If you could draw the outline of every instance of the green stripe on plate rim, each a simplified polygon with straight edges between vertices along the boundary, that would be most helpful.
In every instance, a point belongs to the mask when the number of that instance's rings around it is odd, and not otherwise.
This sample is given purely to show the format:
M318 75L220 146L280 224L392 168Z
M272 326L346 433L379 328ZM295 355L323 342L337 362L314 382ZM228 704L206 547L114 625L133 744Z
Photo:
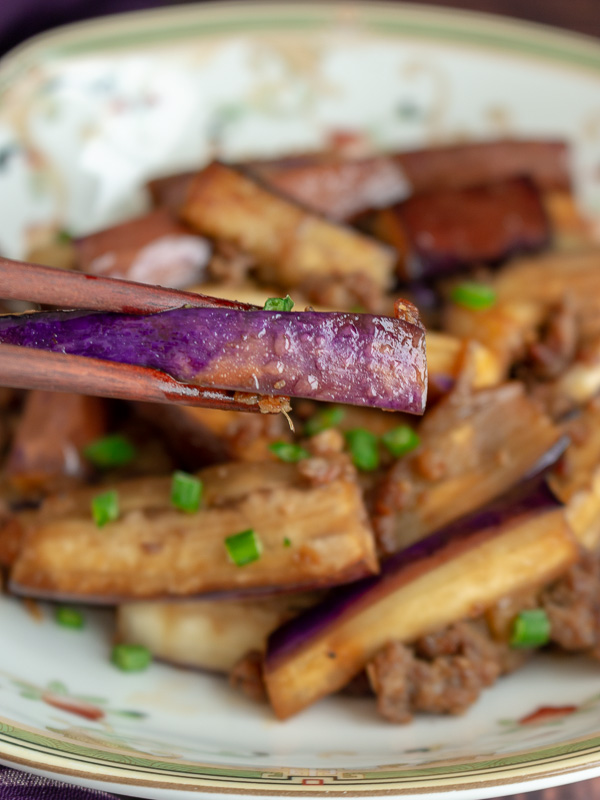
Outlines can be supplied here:
M91 747L62 738L51 736L20 728L6 721L0 721L0 739L12 744L31 744L46 749L52 754L63 754L82 757L97 765L108 764L133 769L139 767L158 775L172 774L192 777L241 779L252 784L272 784L278 780L263 777L264 773L282 773L282 778L287 772L287 768L268 766L257 769L233 766L218 766L160 759L135 755L132 751L120 752ZM598 764L600 753L600 736L589 739L551 746L537 750L517 753L500 758L486 759L476 762L434 766L420 766L413 769L390 769L386 767L379 769L337 769L338 786L343 790L345 773L349 783L379 783L426 778L446 778L492 775L507 769L517 769L522 766L532 767L536 763L541 767L546 767L550 761L554 771L562 766L558 762L561 758L578 757L587 762ZM356 780L356 773L360 773L362 777Z
M262 3L222 2L216 7L194 6L135 12L71 25L43 34L16 48L0 62L0 84L6 84L17 72L49 59L73 56L94 52L156 44L169 44L192 38L279 31L287 33L301 33L318 28L325 30L334 23L349 23L355 28L380 35L418 38L501 50L568 64L577 67L600 71L600 46L591 37L564 32L540 25L457 10L423 8L408 4L327 2L321 5L314 4L281 6Z

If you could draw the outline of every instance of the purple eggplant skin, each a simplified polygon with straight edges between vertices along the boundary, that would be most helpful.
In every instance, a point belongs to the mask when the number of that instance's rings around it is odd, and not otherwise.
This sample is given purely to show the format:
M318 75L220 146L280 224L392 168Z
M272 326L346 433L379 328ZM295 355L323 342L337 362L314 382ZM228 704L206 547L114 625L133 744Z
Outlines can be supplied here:
M386 594L385 584L392 584L410 567L432 556L454 542L465 541L490 529L495 528L521 515L535 511L563 507L547 486L544 477L536 477L513 490L486 507L413 544L384 561L379 575L366 578L333 591L322 602L275 630L269 639L265 665L267 671L289 657L307 642L335 624L336 620L353 607L369 601L369 594Z
M340 689L359 672L386 642L395 639L410 641L465 617L477 615L503 596L552 580L578 559L579 547L567 522L563 507L549 490L544 480L538 479L519 488L495 503L410 546L384 562L380 574L333 590L324 601L278 629L269 638L263 670L267 691L277 718L286 719L319 699Z
M266 395L287 395L420 414L424 411L427 392L427 373L424 329L413 313L397 312L399 318L347 313L244 311L207 307L203 308L181 308L150 315L138 315L86 312L36 312L24 315L0 317L0 342L158 369L183 382Z

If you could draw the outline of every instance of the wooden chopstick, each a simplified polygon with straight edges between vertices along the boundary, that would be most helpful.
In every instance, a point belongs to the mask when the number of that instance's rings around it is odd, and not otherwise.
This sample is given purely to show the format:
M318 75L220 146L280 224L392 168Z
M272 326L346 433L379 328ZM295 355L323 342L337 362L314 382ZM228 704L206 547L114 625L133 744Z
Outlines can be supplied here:
M276 412L289 409L288 398L266 398L244 393L180 383L167 374L154 369L91 358L0 344L0 386L25 389L71 392L136 401L190 405L224 410ZM93 276L0 257L0 298L26 301L65 308L138 314L151 313L187 306L228 308L238 310L256 310L257 306L203 295L123 280Z
M0 257L0 299L21 300L68 309L82 309L137 314L159 312L184 306L229 308L240 310L253 310L258 306L188 292L113 278L103 277L11 260Z
M224 410L260 411L258 396L180 383L167 374L153 369L92 358L51 352L4 344L0 344L0 385L14 388L69 392L136 401L191 405Z

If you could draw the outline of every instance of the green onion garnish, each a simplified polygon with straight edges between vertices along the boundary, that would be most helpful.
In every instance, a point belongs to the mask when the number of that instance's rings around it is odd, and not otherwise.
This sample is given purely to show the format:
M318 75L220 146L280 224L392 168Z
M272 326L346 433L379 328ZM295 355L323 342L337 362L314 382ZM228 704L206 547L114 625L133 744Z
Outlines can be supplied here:
M398 458L410 452L419 446L420 439L416 432L408 425L401 425L383 434L381 438L383 444L394 457Z
M225 546L232 562L239 567L249 564L259 559L261 554L262 548L261 544L253 529L248 529L239 533L230 536L225 539Z
M271 311L279 311L288 312L292 310L294 303L288 293L287 297L273 297L267 299L264 305L264 310Z
M178 509L190 513L198 511L201 503L203 491L203 485L202 481L194 476L182 471L176 471L173 475L172 479L171 494L171 504Z
M117 490L112 490L99 495L92 499L91 506L92 515L97 526L102 527L110 522L116 521L119 516L119 502Z
M280 460L287 463L296 463L301 460L309 457L310 453L305 449L299 445L277 440L269 445L269 450Z
M337 406L334 406L322 409L305 422L304 429L304 433L308 436L312 436L325 430L339 425L342 421L345 415L345 410Z
M376 435L369 431L363 428L357 428L346 432L346 439L352 458L354 464L359 470L366 471L372 471L376 469L379 463L378 442Z
M140 645L123 643L114 646L111 656L111 661L120 669L127 672L142 671L146 669L150 664L152 660L152 653L145 647Z
M548 643L550 638L551 624L545 609L531 609L520 612L513 622L510 646L517 648L527 648L538 647Z
M84 627L85 622L84 617L81 612L73 608L64 606L66 607L57 607L55 611L55 621L61 626L74 629L80 629Z
M69 232L63 229L64 230L59 230L56 234L56 239L58 243L65 244L71 243L73 240L73 238Z
M283 546L287 548L291 546L291 539L290 541L289 537L284 537L283 542Z
M466 281L453 288L450 295L453 302L466 308L472 310L484 310L493 306L496 301L496 293L494 289L487 285L473 281Z
M85 458L97 467L104 469L123 465L132 461L136 456L136 449L127 438L119 434L115 434L107 436L96 441L85 447L83 451Z

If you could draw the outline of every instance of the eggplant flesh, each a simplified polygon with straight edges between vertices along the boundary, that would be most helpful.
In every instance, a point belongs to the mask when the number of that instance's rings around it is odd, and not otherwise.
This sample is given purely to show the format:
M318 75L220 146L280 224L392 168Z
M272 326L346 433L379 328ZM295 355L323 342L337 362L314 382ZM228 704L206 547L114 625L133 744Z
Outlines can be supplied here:
M15 593L38 597L112 604L126 600L191 596L215 593L273 593L325 587L351 581L378 571L374 541L359 487L353 477L350 465L345 462L328 484L312 486L294 465L269 462L255 465L250 471L244 463L218 466L198 473L204 483L204 506L196 513L185 513L172 507L170 500L170 479L149 479L116 485L120 507L120 518L99 529L90 514L90 501L100 491L89 489L47 501L38 512L25 514L22 544L11 569L11 587ZM260 558L240 568L229 558L225 538L252 528L259 542Z
M584 345L600 338L600 248L590 246L572 251L556 252L516 260L495 274L489 284L496 296L496 302L490 309L474 311L453 303L448 305L444 313L444 330L455 336L475 339L493 351L506 369L525 355L528 347L538 339L540 330L550 314L567 299L575 316L580 340Z
M189 225L203 235L234 245L255 258L260 279L273 282L289 288L301 285L309 278L364 276L381 290L391 287L395 260L393 251L381 243L352 229L323 218L288 199L271 191L248 175L219 163L213 163L197 174L188 190L180 215Z
M318 601L319 593L298 595L287 595L265 599L180 601L167 603L156 601L123 604L117 610L117 637L119 641L146 646L158 659L183 666L228 673L238 661L250 651L264 652L268 635L275 629Z
M363 314L303 312L242 311L210 308L183 308L150 315L137 315L77 312L40 312L21 316L0 318L0 342L154 368L165 372L178 380L203 386L269 395L285 395L376 407L421 414L425 409L427 377L424 330L412 305L398 302L400 319Z
M503 494L528 475L558 459L566 445L563 433L526 394L523 385L513 382L496 387L473 392L464 392L460 388L446 397L427 414L419 428L420 446L393 465L379 486L375 499L373 520L380 547L387 553L396 551L488 503Z
M276 715L284 720L323 697L342 688L389 641L409 642L464 618L475 617L502 597L550 581L577 560L579 550L561 507L546 488L539 486L507 501L507 507L484 510L402 551L384 563L381 575L339 590L321 604L283 626L270 636L264 671L267 690Z
M567 426L567 431L572 432L572 442L562 458L549 473L548 482L553 492L566 506L567 519L576 537L583 547L592 552L596 551L600 543L600 403L596 400L588 404Z

